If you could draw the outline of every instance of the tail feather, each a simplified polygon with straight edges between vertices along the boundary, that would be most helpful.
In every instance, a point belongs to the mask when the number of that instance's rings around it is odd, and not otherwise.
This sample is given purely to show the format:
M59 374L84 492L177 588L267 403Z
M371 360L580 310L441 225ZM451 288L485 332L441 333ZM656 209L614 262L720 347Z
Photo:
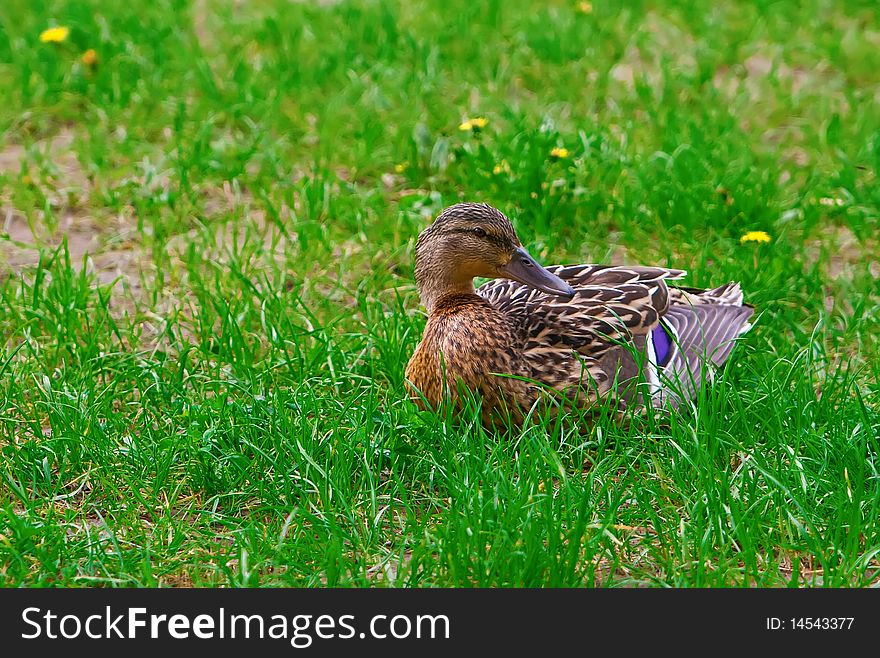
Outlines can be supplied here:
M690 306L695 305L712 305L743 306L743 294L739 283L733 281L710 290L684 287L676 287L670 290L670 305L682 304Z

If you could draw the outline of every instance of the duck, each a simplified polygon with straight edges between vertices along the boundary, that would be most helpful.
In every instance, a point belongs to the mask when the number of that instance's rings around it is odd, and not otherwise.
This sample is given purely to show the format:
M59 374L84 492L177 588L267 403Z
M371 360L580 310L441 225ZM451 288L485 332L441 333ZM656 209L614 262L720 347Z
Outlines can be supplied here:
M754 307L744 302L740 283L732 281L710 290L677 286L687 271L668 267L582 264L541 266L524 248L508 216L486 203L458 203L445 209L417 236L414 274L419 297L428 314L423 334L407 365L404 376L410 399L423 410L462 412L471 400L478 400L482 423L494 427L501 423L520 425L541 408L557 416L564 409L592 412L607 404L619 419L629 411L642 412L648 409L676 410L692 404L699 390L728 359L738 338L750 329ZM490 279L475 289L475 277Z

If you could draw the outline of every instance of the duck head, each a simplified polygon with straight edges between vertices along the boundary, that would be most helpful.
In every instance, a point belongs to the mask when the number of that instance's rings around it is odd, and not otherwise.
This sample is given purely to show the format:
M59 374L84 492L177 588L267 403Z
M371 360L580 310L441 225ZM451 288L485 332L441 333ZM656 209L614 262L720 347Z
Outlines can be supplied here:
M460 293L473 293L473 278L478 277L511 279L546 293L570 299L576 293L567 283L538 264L522 246L510 221L502 212L486 204L462 203L447 207L426 230L420 234L417 242L415 275L421 299L430 313L437 299L447 294Z

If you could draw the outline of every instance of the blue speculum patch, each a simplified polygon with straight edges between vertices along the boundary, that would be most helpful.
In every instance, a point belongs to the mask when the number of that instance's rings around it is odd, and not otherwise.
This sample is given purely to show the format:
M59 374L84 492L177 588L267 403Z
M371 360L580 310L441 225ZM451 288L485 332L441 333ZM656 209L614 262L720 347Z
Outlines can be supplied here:
M653 345L658 365L665 366L671 351L672 341L669 334L661 322L659 325L652 330L652 335Z

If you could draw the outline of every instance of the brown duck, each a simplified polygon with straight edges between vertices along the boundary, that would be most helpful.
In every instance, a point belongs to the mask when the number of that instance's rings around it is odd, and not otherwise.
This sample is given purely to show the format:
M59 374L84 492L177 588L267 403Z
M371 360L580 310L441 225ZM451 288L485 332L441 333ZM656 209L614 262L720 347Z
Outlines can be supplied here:
M649 404L657 408L675 408L692 400L701 383L727 360L736 337L748 330L753 308L743 303L739 283L731 282L712 290L672 287L667 283L685 276L684 270L645 266L560 265L543 268L523 248L508 217L487 204L463 203L446 208L417 239L415 277L428 318L422 339L406 367L406 377L412 398L420 407L438 410L447 403L460 410L465 390L480 397L484 421L491 424L506 416L518 424L530 410L550 402L556 409L575 406L588 409L603 399L620 411ZM474 290L473 280L476 276L494 279Z

